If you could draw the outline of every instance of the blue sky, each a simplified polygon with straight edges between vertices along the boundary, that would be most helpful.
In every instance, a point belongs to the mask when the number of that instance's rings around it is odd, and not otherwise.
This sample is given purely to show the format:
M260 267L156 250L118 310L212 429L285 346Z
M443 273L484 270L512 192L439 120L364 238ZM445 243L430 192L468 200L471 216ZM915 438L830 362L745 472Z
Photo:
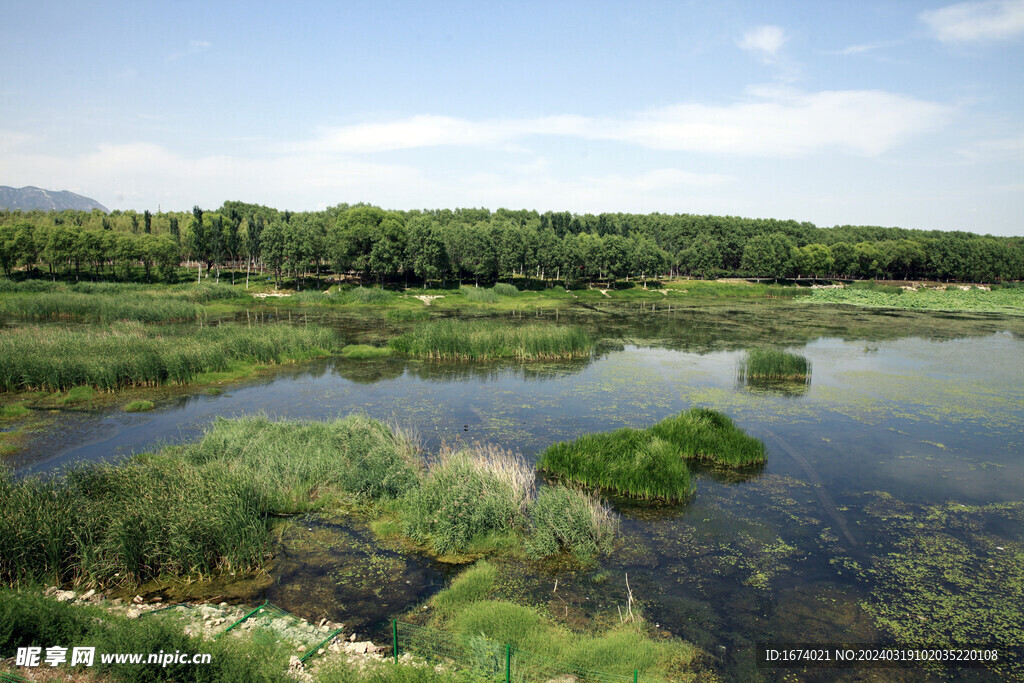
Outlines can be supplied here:
M1024 235L1024 0L962 2L851 2L413 3L409 2L239 3L7 3L0 47L0 184L66 189L95 198L112 209L187 209L196 204L213 209L229 198L300 211L362 201L398 209L476 206L547 210L705 213L807 220L825 226L845 223L948 229L1007 235Z

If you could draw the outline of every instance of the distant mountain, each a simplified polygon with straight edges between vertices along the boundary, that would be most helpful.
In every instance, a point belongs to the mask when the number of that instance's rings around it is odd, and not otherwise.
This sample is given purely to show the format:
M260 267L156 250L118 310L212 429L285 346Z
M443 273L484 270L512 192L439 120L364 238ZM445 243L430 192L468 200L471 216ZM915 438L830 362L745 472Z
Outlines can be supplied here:
M32 186L17 188L5 186L0 186L0 209L59 211L67 209L89 211L96 208L108 213L108 209L92 199L67 191L51 191Z

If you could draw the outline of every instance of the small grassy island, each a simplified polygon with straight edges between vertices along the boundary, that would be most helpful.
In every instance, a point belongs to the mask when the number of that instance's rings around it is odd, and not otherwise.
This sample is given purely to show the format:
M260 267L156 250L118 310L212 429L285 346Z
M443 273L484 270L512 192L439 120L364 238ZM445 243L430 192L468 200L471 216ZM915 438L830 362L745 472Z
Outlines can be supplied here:
M764 445L735 426L727 416L709 409L694 408L678 415L670 417L646 429L623 428L611 432L585 435L571 442L559 442L549 447L538 457L537 466L540 471L566 481L607 490L643 499L676 502L685 500L692 494L693 488L686 460L697 460L714 466L741 467L760 464L765 461Z
M397 352L421 358L436 360L476 361L508 358L531 361L565 360L589 356L594 346L593 338L584 330L578 327L531 324L512 326L494 321L473 321L442 320L422 323L409 332L391 340L390 345Z
M755 380L801 382L806 382L810 375L810 364L804 356L779 350L758 348L749 350L739 368L740 379Z

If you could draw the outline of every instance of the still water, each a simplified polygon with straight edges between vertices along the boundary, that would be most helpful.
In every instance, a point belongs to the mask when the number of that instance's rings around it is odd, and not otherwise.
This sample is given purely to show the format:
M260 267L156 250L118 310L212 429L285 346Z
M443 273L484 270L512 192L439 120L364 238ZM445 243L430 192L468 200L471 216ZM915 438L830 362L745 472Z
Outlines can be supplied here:
M588 362L537 366L444 364L399 360L316 362L212 395L169 398L150 414L74 414L60 420L60 429L38 439L9 464L20 473L42 472L83 460L104 459L196 437L214 418L261 412L276 418L329 419L358 410L414 428L428 450L466 440L493 442L532 458L551 442L624 426L641 427L693 406L715 407L768 446L765 468L739 477L699 472L692 502L667 509L611 501L623 518L622 546L594 567L534 566L510 569L523 577L509 595L541 603L570 622L605 615L625 604L625 576L648 621L703 648L727 679L782 676L754 668L753 644L762 641L1024 643L1021 611L1024 600L1024 346L1020 320L989 317L971 318L762 306L655 313L623 310L581 313L580 319L602 339L598 354ZM314 552L286 554L264 594L296 613L354 620L374 631L385 619L441 586L450 570L430 561L376 548L364 530L312 519L295 527L313 540ZM752 386L739 381L736 369L747 347L771 344L806 356L813 369L808 384ZM373 324L338 323L356 341L374 338ZM804 671L801 678L831 680L836 672ZM371 575L349 591L353 571Z

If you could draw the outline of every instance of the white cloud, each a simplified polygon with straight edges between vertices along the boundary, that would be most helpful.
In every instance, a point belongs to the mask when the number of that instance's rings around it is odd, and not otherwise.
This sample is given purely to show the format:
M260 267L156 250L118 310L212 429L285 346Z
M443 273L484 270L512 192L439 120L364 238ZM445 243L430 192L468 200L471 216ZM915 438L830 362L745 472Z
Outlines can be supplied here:
M539 135L630 143L653 149L744 156L798 157L815 153L837 151L869 156L878 155L920 134L939 128L951 117L952 110L947 106L883 91L825 91L807 94L783 88L750 89L748 101L728 105L678 104L619 118L572 116L476 121L451 117L419 116L388 122L322 129L317 139L291 146L295 149L330 151L344 155L441 146L484 147L509 144L518 139Z
M763 59L770 60L774 58L787 40L784 30L780 27L771 25L764 25L746 31L738 44L741 49L755 53Z
M956 4L935 10L929 10L921 13L920 17L932 30L938 40L951 43L1002 40L1013 38L1024 34L1024 0L990 0L982 2L968 2Z
M212 43L208 41L196 40L190 40L187 47L183 50L172 54L167 57L167 61L171 61L190 56L202 53L207 51L212 47Z

